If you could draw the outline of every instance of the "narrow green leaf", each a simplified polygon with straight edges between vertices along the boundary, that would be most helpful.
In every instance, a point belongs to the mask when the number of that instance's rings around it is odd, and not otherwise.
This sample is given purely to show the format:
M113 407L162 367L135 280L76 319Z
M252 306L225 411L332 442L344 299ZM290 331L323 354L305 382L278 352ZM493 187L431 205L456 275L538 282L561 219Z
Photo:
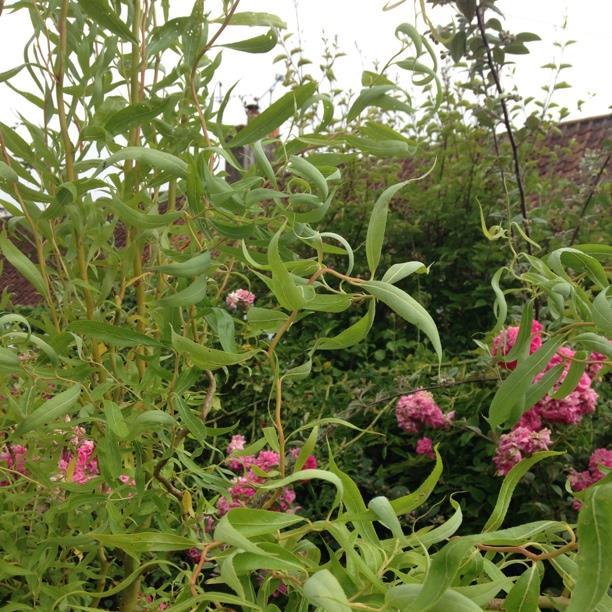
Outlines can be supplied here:
M0 83L11 79L21 71L25 66L25 64L24 64L17 66L4 72L0 73Z
M100 171L120 161L129 160L136 161L156 169L167 172L173 176L186 179L188 167L186 162L176 156L166 152L150 148L134 146L128 146L115 153L105 160L102 165Z
M287 320L288 315L278 310L274 310L256 307L251 307L247 312L247 320L250 326L255 330L259 330L266 331L271 333L276 332L279 327Z
M436 457L436 462L434 467L429 475L423 483L413 492L392 501L391 503L397 515L403 515L411 512L422 505L429 497L433 491L442 473L443 467L441 458L436 447L435 451Z
M0 251L6 258L19 272L23 276L32 284L41 295L47 296L47 288L42 276L37 266L27 257L3 234L0 237Z
M290 310L299 309L303 307L305 303L304 293L296 284L280 256L279 249L279 241L284 229L284 224L273 237L270 242L268 248L268 257L269 263L272 273L272 286L275 296L282 307Z
M278 37L275 30L271 29L267 33L249 39L221 45L223 47L238 51L257 54L262 53L267 53L275 47L278 41Z
M374 206L370 218L366 238L366 253L368 265L373 279L373 277L380 260L386 227L389 203L392 199L409 181L405 181L387 188L379 197Z
M78 400L81 392L81 385L77 383L64 391L47 400L38 408L24 419L14 432L17 436L42 427L54 422L66 415Z
M320 196L324 199L329 195L329 187L325 178L318 168L317 168L306 159L291 155L289 168L292 173L304 179L315 187Z
M543 451L535 453L531 456L524 459L514 466L511 469L505 477L502 483L495 506L483 529L483 532L489 532L498 530L501 526L506 516L513 493L520 480L535 464L546 458L560 455L564 453L553 451Z
M230 25L241 26L261 26L274 27L282 29L287 27L286 23L276 15L263 12L235 12L232 16L229 22ZM225 18L220 18L213 21L216 23L222 23Z
M501 277L506 268L500 268L494 274L491 281L491 285L496 296L494 304L494 312L496 316L496 323L492 333L497 334L502 328L506 320L508 308L504 293L500 286Z
M392 532L395 538L400 539L403 537L403 532L400 523L392 506L388 499L383 496L378 496L370 500L367 507L374 513L379 521Z
M113 325L104 322L82 320L78 321L74 321L67 326L66 330L77 334L91 337L101 341L107 344L121 347L148 346L157 348L163 346L162 343L130 328Z
M473 550L475 545L471 542L461 538L451 541L433 556L423 585L411 609L415 612L427 611L440 600L444 594L451 586L462 564Z
M188 356L194 365L204 370L212 370L241 363L253 357L258 351L252 350L237 354L209 348L196 343L189 339L172 332L172 346L178 353Z
M18 181L19 177L18 175L9 165L2 161L0 161L0 180L5 181L10 183L14 183Z
M520 576L506 597L504 604L504 610L511 612L538 612L539 608L538 605L540 590L541 577L538 564L533 562L530 567Z
M392 587L387 591L385 598L386 603L392 610L410 611L417 610L414 606L420 593L423 589L423 586L419 584L405 584ZM427 608L428 612L482 612L482 608L467 597L457 591L448 589L444 592L431 607Z
M129 435L129 429L123 416L121 408L114 402L109 400L104 400L104 412L108 426L113 433L120 439L126 439Z
M96 202L107 206L113 210L122 221L132 226L144 230L155 229L163 227L168 227L183 216L181 212L171 212L163 214L145 213L128 205L117 198L101 198Z
M181 277L189 277L198 276L206 273L210 267L211 261L211 256L209 252L206 252L195 256L185 261L157 266L154 269L158 272L172 276Z
M234 319L227 310L219 308L213 308L210 313L206 317L207 322L210 324L213 330L217 335L224 351L231 353L236 353L237 349L235 339L235 328Z
M358 286L363 287L372 295L383 302L398 314L404 319L418 328L429 338L440 362L442 358L442 349L438 332L435 322L426 310L415 300L409 295L395 286L385 282L372 280L368 281L360 282Z
M306 102L315 92L317 88L316 83L311 82L299 86L283 96L250 122L226 145L230 147L237 147L254 142L266 137L303 107Z
M156 305L161 308L168 307L182 307L200 303L205 298L207 290L207 276L201 276L196 278L189 286L182 290L172 294L167 295L156 301Z
M103 534L93 532L89 534L92 539L100 542L105 546L112 548L118 548L133 556L140 553L155 552L166 552L183 550L198 546L199 544L197 540L169 533L157 532L123 533L125 534Z
M577 557L578 571L576 583L567 612L582 612L588 610L595 610L602 599L606 595L612 580L612 555L610 555L610 545L612 541L612 482L593 486L587 495L582 508L579 514L577 531L578 543L578 553Z
M530 300L523 310L519 327L519 331L514 344L506 356L496 355L496 359L500 359L504 362L510 362L524 359L529 353L529 348L531 341L531 336L533 321L533 304Z
M18 356L12 351L3 347L0 347L0 373L4 374L17 373L20 369L20 362Z
M147 52L150 57L157 54L174 45L178 40L182 32L185 30L188 18L186 17L179 17L170 20L153 30L151 36L149 43L147 46Z
M338 313L346 310L351 306L352 302L350 295L345 294L317 294L305 302L304 309L320 312L327 312Z
M563 399L573 391L577 386L587 366L589 354L585 351L577 351L572 360L568 371L563 381L556 391L550 394L552 398L556 400Z
M526 411L542 399L551 389L563 373L565 367L565 363L560 363L545 373L538 382L529 386L525 395L524 405L521 405L521 408Z
M513 414L513 408L518 403L532 383L534 377L544 369L563 342L563 338L553 338L545 343L539 350L532 354L519 364L506 380L502 383L492 401L489 411L488 419L492 428L498 427L507 421Z
M382 279L383 282L394 284L413 274L413 273L424 274L428 273L428 269L422 262L415 261L406 262L392 265L385 273Z
M319 609L328 612L351 612L352 608L340 584L333 574L327 568L316 572L304 583L303 590L304 595L308 601Z
M104 124L105 129L113 135L124 133L136 127L149 124L152 120L165 110L168 104L168 99L149 101L130 105L111 114L106 120Z
M594 322L606 336L611 337L612 335L612 297L609 297L610 291L609 287L600 292L593 301L592 308L592 316Z
M138 43L131 32L127 25L123 23L108 3L104 0L77 0L83 12L104 29L110 31L125 40L128 40L134 43Z
M350 347L362 341L367 335L373 323L375 312L375 304L373 300L369 305L367 313L355 323L335 336L328 338L317 339L315 346L316 350L337 350Z
M200 416L196 416L191 409L182 398L174 395L173 398L181 422L198 442L203 443L208 436L207 430Z
M609 357L612 357L612 342L607 338L591 332L587 332L585 333L579 334L573 338L574 342L578 343L578 345L590 351L599 352Z

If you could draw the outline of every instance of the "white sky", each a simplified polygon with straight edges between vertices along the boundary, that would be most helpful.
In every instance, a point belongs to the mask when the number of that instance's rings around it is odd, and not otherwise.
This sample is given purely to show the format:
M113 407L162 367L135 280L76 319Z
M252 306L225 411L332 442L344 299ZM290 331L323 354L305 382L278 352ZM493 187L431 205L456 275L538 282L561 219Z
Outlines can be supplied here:
M612 0L500 0L498 4L506 16L505 25L510 32L530 31L538 33L543 41L529 44L530 56L515 56L517 64L515 79L522 95L545 96L540 88L551 77L540 66L553 60L559 49L552 43L572 39L578 42L567 48L563 61L574 66L562 73L562 80L568 81L573 87L558 92L554 100L570 108L572 118L591 116L609 112L612 101L612 80L609 75L612 56L612 38L609 33L609 25L612 21ZM359 91L361 70L372 68L375 59L384 63L399 47L393 31L400 22L415 23L414 0L408 0L393 10L382 12L386 0L297 0L297 9L293 0L242 0L239 10L264 11L277 14L287 22L289 31L296 32L299 17L300 34L305 56L317 63L323 50L322 36L332 37L337 34L340 48L348 56L338 60L335 69L339 87ZM242 99L250 100L263 94L273 83L282 68L271 61L279 51L275 49L270 54L257 56L225 50L221 73L225 90L235 81L240 81L225 118L240 123L243 118ZM5 10L0 19L0 73L21 63L23 45L29 36L29 23L24 10L13 16ZM13 124L17 121L16 111L25 112L28 105L4 85L0 83L0 121ZM255 29L231 28L224 41L239 40L254 35ZM172 7L176 14L189 14L192 0L173 0ZM434 23L446 23L443 9L438 9L430 14ZM575 108L579 98L586 101L580 112ZM281 95L283 89L276 87L274 97ZM568 19L567 29L561 27L566 15ZM417 22L417 29L424 31L423 22ZM266 97L260 100L265 107L270 99Z

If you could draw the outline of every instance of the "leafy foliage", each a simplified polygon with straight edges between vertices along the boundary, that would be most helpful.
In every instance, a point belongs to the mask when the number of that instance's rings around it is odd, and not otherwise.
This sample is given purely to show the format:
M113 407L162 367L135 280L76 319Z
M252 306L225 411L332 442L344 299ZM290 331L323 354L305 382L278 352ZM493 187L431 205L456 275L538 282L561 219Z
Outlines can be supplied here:
M603 475L583 493L577 531L566 520L538 520L503 528L515 486L531 467L556 453L537 453L510 469L496 501L486 492L492 512L481 533L462 533L463 509L451 496L447 517L424 526L417 515L445 503L431 498L444 473L441 454L433 445L426 451L436 462L417 487L363 496L369 465L352 475L343 469L353 443L357 457L365 460L373 447L380 456L376 476L388 489L410 462L394 455L402 444L380 445L373 425L388 409L366 424L332 409L354 392L347 371L356 355L365 363L412 349L427 370L447 368L435 317L420 303L419 276L429 270L414 254L397 262L384 242L396 197L426 178L426 172L395 182L383 179L358 241L327 229L325 218L345 187L344 176L358 166L377 165L379 158L411 158L424 134L407 135L363 114L412 111L409 94L385 74L393 64L431 96L422 108L429 121L439 110L444 96L433 46L411 24L400 24L394 32L401 49L381 72L364 72L362 93L336 117L332 98L307 75L239 132L223 123L225 105L211 96L223 56L216 49L262 54L276 47L283 24L274 14L237 12L239 1L223 2L221 15L209 15L197 0L189 16L170 18L170 3L59 1L42 6L16 2L11 10L29 10L34 35L24 52L34 91L19 92L43 112L39 125L22 115L19 129L0 124L0 185L13 219L0 239L2 254L38 289L46 304L26 317L13 312L1 317L0 370L3 410L0 594L5 609L168 609L173 611L234 606L253 610L476 609L504 605L523 610L539 605L543 565L559 576L549 599L558 607L604 606L610 567L603 552L610 534L608 478ZM525 214L519 224L510 214L494 232L482 219L486 237L504 238L513 257L494 277L498 332L507 319L509 292L543 305L551 338L530 356L531 310L523 317L513 351L495 358L517 367L495 391L472 391L490 409L464 417L464 447L474 434L493 441L551 390L562 397L582 380L578 366L559 389L546 369L562 341L587 352L609 353L608 249L600 245L556 249L542 259L522 250L535 245ZM457 2L469 37L483 9ZM16 229L34 243L36 258L32 262L8 236ZM316 375L314 390L332 410L318 413L303 387ZM416 330L418 341L407 342L395 328L401 320ZM234 26L264 28L242 41L231 36ZM255 163L242 169L236 148L247 147ZM372 329L385 346L374 350L365 340ZM476 361L494 368L482 342ZM334 388L334 368L344 375L344 391ZM273 132L292 121L284 141ZM476 62L484 56L464 35ZM231 183L221 160L239 173ZM448 415L435 425L444 430L454 419ZM297 496L311 501L301 514ZM328 360L328 351L348 350ZM510 44L493 48L511 54ZM353 246L363 240L365 256Z

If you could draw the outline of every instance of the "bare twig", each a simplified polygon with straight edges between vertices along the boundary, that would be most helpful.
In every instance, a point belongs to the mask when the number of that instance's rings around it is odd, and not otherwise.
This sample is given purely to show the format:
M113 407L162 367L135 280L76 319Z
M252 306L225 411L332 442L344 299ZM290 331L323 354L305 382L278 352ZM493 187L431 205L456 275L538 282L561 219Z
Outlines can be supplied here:
M505 99L498 72L495 65L485 30L483 16L484 7L478 6L476 12L478 27L485 50L489 67L494 80L497 92L499 97L503 115L503 120L511 147L514 166L514 171L518 187L520 204L525 230L526 237L530 238L528 223L528 216L524 188L520 168L518 148L515 140ZM532 252L531 245L527 241L527 250L530 255Z
M207 559L208 553L215 548L219 547L222 543L218 541L213 541L205 545L200 555L200 558L194 570L189 582L192 596L195 597L197 596L196 586L197 580L203 568L203 566Z
M594 179L591 185L591 188L580 212L578 222L572 236L569 246L572 246L575 242L578 236L581 226L581 222L592 199L603 174L611 158L611 154L609 153L603 163L597 175Z

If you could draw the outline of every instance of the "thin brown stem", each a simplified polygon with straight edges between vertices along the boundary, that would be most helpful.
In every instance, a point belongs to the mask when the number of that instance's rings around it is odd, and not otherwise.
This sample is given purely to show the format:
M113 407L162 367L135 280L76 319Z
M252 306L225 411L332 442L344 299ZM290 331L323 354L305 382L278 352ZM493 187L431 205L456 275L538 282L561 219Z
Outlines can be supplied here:
M584 216L596 191L598 185L602 177L604 172L610 161L612 154L609 153L604 161L591 185L589 193L583 205L579 215L578 222L574 230L569 246L573 245L577 239L581 226L581 222L584 218Z
M577 547L577 541L575 532L567 525L567 529L571 536L570 541L560 548L548 552L540 553L534 553L524 546L494 546L481 544L477 546L481 550L489 552L511 553L521 555L535 562L552 559L573 550Z
M202 107L200 103L196 87L196 74L199 63L203 56L210 50L229 23L239 4L240 0L236 0L230 8L218 30L204 46L200 49L192 66L190 76L190 88L192 97L197 111L203 134L207 147L211 148L211 143L206 120ZM211 169L214 163L214 158L211 154L209 162Z
M217 541L213 541L206 544L203 549L200 555L200 558L194 570L189 582L192 596L195 597L197 596L196 586L198 578L202 571L204 564L208 557L209 552L214 549L222 545L222 542Z
M494 61L485 29L483 16L484 6L478 6L476 10L476 16L480 34L485 50L488 65L492 75L499 98L503 116L503 120L511 147L514 168L514 172L517 183L521 212L523 219L525 235L530 238L526 200L520 166L518 149L512 128L507 106L499 75ZM527 250L530 255L532 253L531 244L527 242Z

